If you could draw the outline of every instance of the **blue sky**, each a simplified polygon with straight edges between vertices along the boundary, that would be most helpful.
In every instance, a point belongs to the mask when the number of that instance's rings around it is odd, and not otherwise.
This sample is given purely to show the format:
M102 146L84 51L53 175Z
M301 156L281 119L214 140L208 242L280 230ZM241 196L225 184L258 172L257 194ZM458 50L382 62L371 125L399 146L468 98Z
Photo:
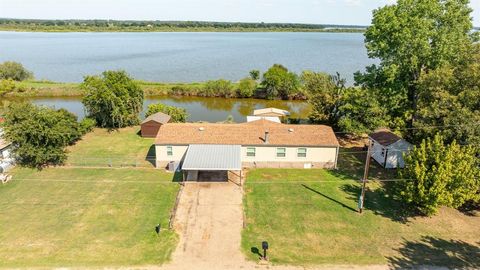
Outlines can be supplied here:
M366 25L370 23L372 9L394 2L394 0L0 0L0 17L23 18L92 19L96 18L103 19L161 20L190 20L213 21L270 22L288 22L311 23L354 24ZM474 10L474 24L480 27L480 0L471 0L471 5Z

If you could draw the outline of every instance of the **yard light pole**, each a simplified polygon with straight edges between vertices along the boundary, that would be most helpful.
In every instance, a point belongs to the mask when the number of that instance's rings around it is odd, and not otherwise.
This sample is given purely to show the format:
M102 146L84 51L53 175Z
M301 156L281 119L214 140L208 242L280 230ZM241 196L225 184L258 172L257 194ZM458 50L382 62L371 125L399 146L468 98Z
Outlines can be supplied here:
M363 212L365 195L366 188L366 184L368 180L368 176L370 164L371 156L371 146L372 144L369 140L368 145L367 156L366 158L364 174L362 181L362 187L361 194L359 198L358 206L359 210L359 214Z
M263 241L262 243L263 255L263 260L268 260L267 255L267 251L269 247L268 243L267 241Z

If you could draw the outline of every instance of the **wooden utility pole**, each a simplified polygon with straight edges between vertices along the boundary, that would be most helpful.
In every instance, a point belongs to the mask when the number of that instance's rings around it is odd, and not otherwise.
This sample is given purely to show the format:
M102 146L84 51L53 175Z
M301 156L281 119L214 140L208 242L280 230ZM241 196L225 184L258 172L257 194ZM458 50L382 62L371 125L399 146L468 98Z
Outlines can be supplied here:
M365 194L366 188L366 184L368 180L369 169L370 165L371 155L371 143L369 139L368 146L367 155L365 164L364 175L362 181L362 187L361 194L359 200L359 206L358 204L359 209L359 213L362 213L364 206Z

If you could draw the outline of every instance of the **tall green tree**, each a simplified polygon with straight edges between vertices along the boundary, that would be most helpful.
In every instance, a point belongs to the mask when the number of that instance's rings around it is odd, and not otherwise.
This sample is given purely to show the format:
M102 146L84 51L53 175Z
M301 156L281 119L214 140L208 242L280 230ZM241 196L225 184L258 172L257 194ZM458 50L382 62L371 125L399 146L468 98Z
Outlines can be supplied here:
M413 124L418 115L418 98L419 94L418 81L423 71L427 73L445 65L456 65L462 62L470 53L473 42L478 40L478 34L472 31L471 9L468 0L398 0L396 4L385 6L374 11L372 23L365 33L365 41L369 57L379 59L381 64L368 67L365 73L357 73L355 77L357 84L369 89L381 89L380 102L389 109L389 114L394 118L400 118Z
M386 108L379 103L375 92L360 88L351 87L344 90L344 94L342 95L338 109L339 113L339 119L337 125L340 131L359 135L370 132L378 128L387 126L389 122Z
M427 74L423 73L419 81L419 94L417 119L414 124L413 137L416 141L420 141L422 138L431 137L437 132L443 136L447 143L451 142L455 140L463 144L480 145L480 61L473 61L472 63L460 65L454 68L447 66L438 69ZM433 126L439 126L443 128L430 128Z
M267 70L263 75L262 84L266 92L266 97L269 99L273 99L279 97L283 99L287 99L299 93L299 87L300 85L298 77L295 73L291 72L285 67L279 64L275 64Z
M312 107L312 112L310 115L310 120L315 123L319 123L328 124L337 127L341 116L339 110L342 101L341 99L344 92L345 91L344 80L341 80L339 75L333 76L322 72L304 71L301 75L301 80L303 89L308 98L308 100Z
M89 117L95 120L98 126L108 128L120 128L135 125L139 123L139 113L142 109L143 105L144 95L143 91L135 81L129 77L127 73L123 71L104 71L101 76L86 76L82 85L84 92L84 96L82 101L87 111Z
M59 165L63 164L67 157L65 147L80 139L84 132L88 132L81 124L77 122L77 117L73 114L63 109L56 110L45 107L36 106L30 103L12 103L8 108L5 114L5 121L3 125L6 139L13 143L13 154L18 164L29 167L39 168L51 165Z
M461 146L454 142L449 145L445 145L442 136L437 135L432 139L428 138L422 142L420 146L414 148L405 158L405 168L400 171L400 175L405 181L398 182L397 186L397 190L399 197L416 208L422 213L428 215L435 214L440 206L445 206L458 208L469 201L479 202L480 198L480 172L478 160L475 154L475 149L470 146Z

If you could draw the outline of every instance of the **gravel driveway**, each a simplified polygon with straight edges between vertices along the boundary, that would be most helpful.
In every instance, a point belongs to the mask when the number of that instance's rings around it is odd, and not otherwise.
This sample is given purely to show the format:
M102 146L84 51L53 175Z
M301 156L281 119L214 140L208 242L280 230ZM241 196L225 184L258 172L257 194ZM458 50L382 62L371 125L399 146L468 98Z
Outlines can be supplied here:
M242 188L230 182L193 183L186 183L180 199L174 224L175 230L180 234L180 241L173 255L171 266L176 269L228 269L237 268L241 264L245 263L244 257L240 250L242 223L243 225L242 200Z

